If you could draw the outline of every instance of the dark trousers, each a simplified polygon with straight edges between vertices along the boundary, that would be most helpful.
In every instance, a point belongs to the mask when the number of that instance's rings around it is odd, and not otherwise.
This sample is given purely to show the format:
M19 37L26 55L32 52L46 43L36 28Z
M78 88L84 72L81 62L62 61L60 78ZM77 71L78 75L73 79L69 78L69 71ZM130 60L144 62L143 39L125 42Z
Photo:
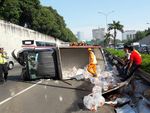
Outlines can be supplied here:
M117 70L118 70L120 76L126 79L132 76L137 69L140 68L141 65L139 65L133 64L130 69L128 73L128 63L127 65L121 66L117 66Z
M3 72L2 65L4 64L0 64L0 82L3 81Z
M121 65L117 64L116 66L120 76L123 76L127 74L127 70L128 64L124 65Z
M4 79L7 80L8 74L8 70L7 63L3 64L2 63L2 68L4 75Z
M135 71L141 67L141 65L134 64L130 67L132 68L128 71L131 71L126 75L129 77L133 75Z
M0 64L0 81L3 81L3 79L7 80L8 74L8 70L7 63L3 64ZM4 74L4 79L3 76L3 72Z

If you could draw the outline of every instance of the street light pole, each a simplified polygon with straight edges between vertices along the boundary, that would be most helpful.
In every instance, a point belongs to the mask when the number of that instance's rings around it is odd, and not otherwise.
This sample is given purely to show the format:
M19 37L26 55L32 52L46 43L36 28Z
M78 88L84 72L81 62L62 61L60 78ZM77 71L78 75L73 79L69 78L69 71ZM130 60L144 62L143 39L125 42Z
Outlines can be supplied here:
M149 28L150 23L149 22L145 23L148 25L148 30Z
M97 13L101 14L105 16L106 27L106 31L108 31L108 22L107 24L108 19L107 21L109 15L115 11L112 11L107 13L101 12L99 12Z

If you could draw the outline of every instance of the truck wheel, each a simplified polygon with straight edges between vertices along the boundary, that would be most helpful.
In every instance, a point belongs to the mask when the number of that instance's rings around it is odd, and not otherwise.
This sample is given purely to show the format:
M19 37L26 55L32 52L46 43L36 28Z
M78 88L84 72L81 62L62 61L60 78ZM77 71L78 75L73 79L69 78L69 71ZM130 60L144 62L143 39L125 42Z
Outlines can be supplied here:
M14 63L13 62L9 62L8 65L8 69L10 70L14 68Z

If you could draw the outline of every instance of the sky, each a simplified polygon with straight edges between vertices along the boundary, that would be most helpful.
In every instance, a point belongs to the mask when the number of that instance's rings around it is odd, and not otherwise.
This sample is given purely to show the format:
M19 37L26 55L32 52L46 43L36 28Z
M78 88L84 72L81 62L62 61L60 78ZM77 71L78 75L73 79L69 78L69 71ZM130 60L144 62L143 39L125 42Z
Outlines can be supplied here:
M102 13L107 14L107 19L107 23L112 23L113 20L118 21L123 25L124 25L124 30L142 30L147 29L150 25L146 23L150 23L150 17L149 13L150 9L150 0L40 0L41 4L44 6L51 6L55 9L56 9L59 14L64 17L65 23L66 23L68 28L70 28L73 32L75 34L79 31L84 33L83 41L84 40L90 40L92 37L92 29L95 29L99 27L102 28L102 27L106 28L106 17ZM118 33L117 39L121 39L121 33ZM103 12L101 13L97 13L99 12Z

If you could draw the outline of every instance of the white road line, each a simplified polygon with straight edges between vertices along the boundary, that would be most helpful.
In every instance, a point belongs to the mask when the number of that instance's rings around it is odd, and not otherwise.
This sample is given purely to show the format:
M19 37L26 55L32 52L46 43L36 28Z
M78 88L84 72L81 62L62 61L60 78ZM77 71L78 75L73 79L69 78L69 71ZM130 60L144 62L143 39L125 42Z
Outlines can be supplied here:
M42 82L43 81L40 81L35 84L23 90L12 96L0 102L0 105L5 104L3 103L7 102L12 99L21 94L34 87Z

